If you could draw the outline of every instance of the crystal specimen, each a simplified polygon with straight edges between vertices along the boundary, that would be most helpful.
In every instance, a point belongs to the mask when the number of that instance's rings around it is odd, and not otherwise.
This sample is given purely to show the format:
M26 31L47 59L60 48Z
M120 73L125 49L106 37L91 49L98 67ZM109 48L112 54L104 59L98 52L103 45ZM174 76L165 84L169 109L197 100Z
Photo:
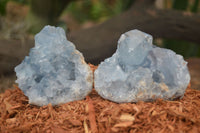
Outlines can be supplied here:
M133 30L121 35L121 36L118 42L118 47L116 51L112 57L108 58L103 62L101 62L98 68L95 72L95 89L103 98L120 103L123 102L137 102L141 100L144 101L152 101L158 98L162 98L166 100L172 100L183 96L186 88L190 81L190 74L189 74L186 61L184 61L183 57L168 49L160 48L152 45L152 36L138 30Z
M92 90L93 76L92 72L89 66L85 63L83 55L78 51L76 49L72 42L68 41L66 38L65 32L62 28L50 26L45 26L35 37L35 47L30 50L29 56L26 56L22 63L15 68L15 70L17 77L16 83L18 83L20 88L29 99L29 103L41 106L46 105L50 103L53 105L64 103L71 101L83 99L88 93Z

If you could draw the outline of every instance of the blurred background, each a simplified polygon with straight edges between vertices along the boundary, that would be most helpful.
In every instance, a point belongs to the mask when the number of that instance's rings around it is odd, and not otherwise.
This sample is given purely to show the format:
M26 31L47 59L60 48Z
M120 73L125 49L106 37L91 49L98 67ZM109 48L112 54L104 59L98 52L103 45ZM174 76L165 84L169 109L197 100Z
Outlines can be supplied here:
M45 25L52 25L64 28L66 32L68 40L72 41L76 46L78 50L82 52L87 62L97 65L106 58L110 56L116 51L117 41L122 33L132 29L138 29L153 35L155 45L173 50L177 53L183 55L185 59L189 62L189 66L192 77L191 83L193 88L200 89L200 6L200 0L118 0L0 0L0 92L2 92L8 88L12 88L15 78L14 67L20 63L29 52L29 49L34 46L34 35L40 31Z

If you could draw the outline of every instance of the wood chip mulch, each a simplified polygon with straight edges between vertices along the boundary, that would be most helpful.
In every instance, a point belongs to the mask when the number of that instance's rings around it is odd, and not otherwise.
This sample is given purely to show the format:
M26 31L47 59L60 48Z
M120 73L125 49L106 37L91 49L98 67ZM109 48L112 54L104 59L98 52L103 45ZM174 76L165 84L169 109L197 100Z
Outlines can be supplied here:
M54 107L50 104L46 106L40 107L28 104L28 99L18 87L15 88L17 89L7 90L2 94L0 94L0 133L19 133L17 132L38 133L43 132L50 133L63 133L67 132L78 133L93 133L97 132L102 133L107 133L114 132L118 133L123 132L127 133L128 132L132 133L137 132L155 132L164 133L175 132L173 133L181 132L185 133L186 132L196 133L200 132L200 91L192 89L188 87L184 96L182 99L174 101L166 101L159 99L153 102L149 102L127 103L120 104L109 101L102 98L93 90L84 100L71 102Z

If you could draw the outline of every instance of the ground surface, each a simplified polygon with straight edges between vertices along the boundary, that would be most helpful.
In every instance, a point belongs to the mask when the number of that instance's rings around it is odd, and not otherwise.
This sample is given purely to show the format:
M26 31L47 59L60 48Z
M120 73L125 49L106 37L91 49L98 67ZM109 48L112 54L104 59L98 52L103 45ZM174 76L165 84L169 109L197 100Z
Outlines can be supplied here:
M49 104L48 106L39 107L28 104L28 100L26 96L18 89L8 90L4 93L0 95L0 132L12 132L16 133L21 132L49 132L53 133L76 132L76 133L83 132L89 133L90 132L108 133L113 132L160 132L168 133L169 132L187 132L196 133L200 132L200 91L188 88L183 99L174 101L168 101L158 100L154 102L144 102L119 104L103 99L94 91L84 100L67 103L59 106L53 107Z
M97 132L101 133L120 132L128 132L132 133L137 132L157 132L161 133L176 132L187 132L196 133L200 132L200 91L198 90L191 89L190 85L189 85L184 96L181 100L171 101L164 101L159 99L154 102L147 102L129 103L119 104L103 99L94 90L85 99L68 103L58 106L52 107L50 103L48 106L39 107L28 104L28 99L18 87L14 87L16 88L11 90L6 90L5 93L0 94L0 132L11 132L15 133L22 132L33 133L38 132L61 133L70 132L83 133L81 132L89 133L93 133Z

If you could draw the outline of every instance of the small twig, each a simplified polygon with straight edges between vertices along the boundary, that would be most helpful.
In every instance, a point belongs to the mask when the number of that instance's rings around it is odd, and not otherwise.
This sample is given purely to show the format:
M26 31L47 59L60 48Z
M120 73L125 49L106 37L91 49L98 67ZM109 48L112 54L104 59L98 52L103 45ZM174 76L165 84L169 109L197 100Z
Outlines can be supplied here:
M89 117L88 115L89 119L92 133L97 133L98 132L97 127L95 115L95 111L93 103L89 96L87 96L86 99L88 103L88 109Z

